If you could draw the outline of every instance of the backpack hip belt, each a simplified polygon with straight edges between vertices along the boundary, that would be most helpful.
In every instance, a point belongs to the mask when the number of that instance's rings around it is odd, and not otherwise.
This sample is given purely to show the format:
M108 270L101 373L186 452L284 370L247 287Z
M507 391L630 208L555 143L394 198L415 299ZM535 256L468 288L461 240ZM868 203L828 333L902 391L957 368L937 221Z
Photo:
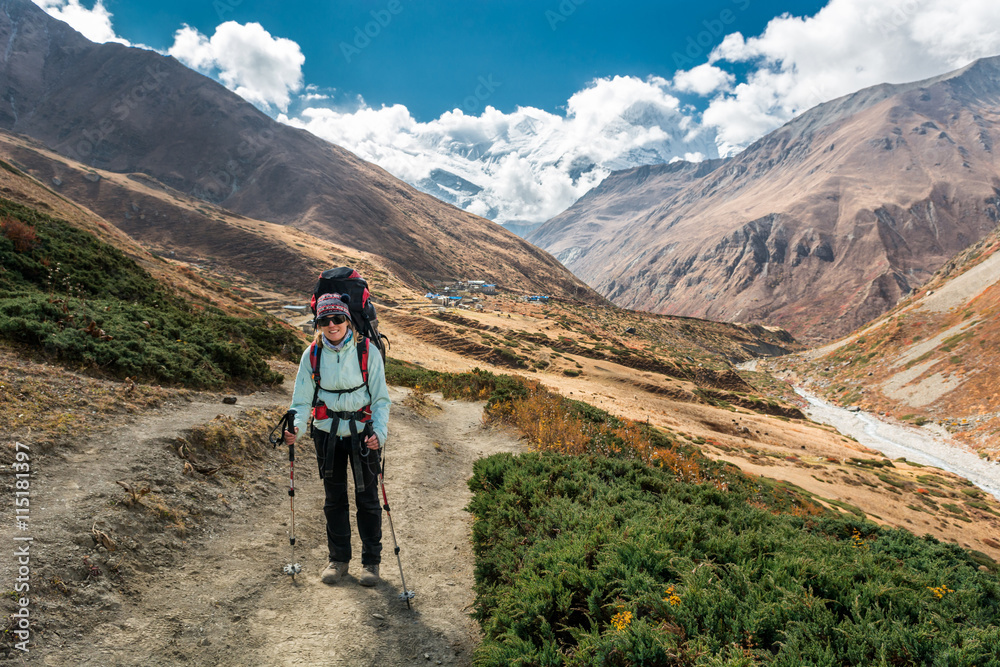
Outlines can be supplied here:
M352 467L356 491L360 493L365 491L365 486L362 465L362 459L367 459L369 452L366 445L362 442L361 437L371 431L370 424L370 414L363 410L352 412L340 412L326 411L323 404L324 412L332 420L331 429L326 435L322 436L322 442L316 441L318 463L321 477L330 478L333 474L333 453L329 448L335 446L340 420L348 420L350 432ZM365 424L364 429L359 433L357 426L359 421Z

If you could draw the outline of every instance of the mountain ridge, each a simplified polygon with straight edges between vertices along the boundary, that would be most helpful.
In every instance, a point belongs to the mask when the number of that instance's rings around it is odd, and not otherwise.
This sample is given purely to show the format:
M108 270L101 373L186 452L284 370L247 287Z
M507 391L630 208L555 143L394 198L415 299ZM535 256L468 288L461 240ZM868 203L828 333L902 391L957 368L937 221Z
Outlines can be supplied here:
M990 231L998 216L1000 169L991 147L1000 136L1000 120L988 105L1000 92L994 72L1000 71L1000 58L991 58L922 83L877 86L819 106L755 142L740 155L707 165L699 178L678 179L678 172L690 176L691 166L650 178L635 170L616 173L569 209L532 233L528 239L554 254L589 284L623 307L725 320L762 321L784 327L805 340L823 341L846 333L885 310L926 279L951 256Z
M277 123L221 85L181 65L172 58L116 44L94 45L26 0L4 0L0 5L0 42L7 44L0 79L8 92L0 103L0 128L35 138L51 149L94 168L120 173L143 173L180 192L253 218L293 226L316 236L377 255L420 280L477 277L532 292L550 292L595 303L603 300L550 256L489 221L455 208L420 192L350 153L305 131ZM126 211L103 213L117 225ZM96 206L101 195L99 183L87 204Z

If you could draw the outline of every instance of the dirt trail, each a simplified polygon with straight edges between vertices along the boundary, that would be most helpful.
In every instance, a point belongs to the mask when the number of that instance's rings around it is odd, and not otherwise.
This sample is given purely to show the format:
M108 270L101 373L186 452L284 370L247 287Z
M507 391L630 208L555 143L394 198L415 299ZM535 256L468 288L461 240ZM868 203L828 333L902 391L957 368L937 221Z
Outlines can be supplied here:
M296 559L304 568L294 581L280 570L291 559L288 538L287 455L277 450L256 479L246 478L242 496L231 489L224 508L183 538L160 535L141 551L149 560L116 584L105 577L74 582L71 596L62 599L51 590L37 603L35 613L46 632L36 635L30 653L12 655L16 662L51 665L346 665L469 664L478 633L471 618L473 561L469 536L471 517L463 510L471 496L466 483L475 459L500 451L521 451L522 445L511 435L481 425L482 403L446 401L436 394L419 414L407 404L408 389L390 388L394 404L390 423L386 484L407 587L417 593L410 610L397 598L402 589L387 518L383 520L382 582L372 590L358 586L360 545L355 534L355 556L347 580L329 587L318 580L327 558L322 510L323 497L311 444L296 449ZM108 432L63 461L51 460L36 472L33 512L40 577L50 577L92 553L90 526L110 497L121 496L118 479L152 479L158 489L178 485L180 462L163 443L190 427L249 406L286 406L286 396L258 394L241 398L238 406L196 402ZM73 623L65 622L73 608L80 610ZM111 535L125 543L120 531Z

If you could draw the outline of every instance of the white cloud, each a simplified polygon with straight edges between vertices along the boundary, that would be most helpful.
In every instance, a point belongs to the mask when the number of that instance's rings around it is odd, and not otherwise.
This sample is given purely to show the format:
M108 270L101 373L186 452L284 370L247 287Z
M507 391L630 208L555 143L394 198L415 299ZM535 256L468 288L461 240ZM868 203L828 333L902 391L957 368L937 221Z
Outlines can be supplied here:
M214 77L236 93L267 111L280 110L279 120L309 130L470 211L500 220L544 220L562 211L613 170L639 165L733 154L795 116L820 103L874 84L916 81L957 69L980 57L1000 54L1000 4L993 0L832 0L813 16L781 15L756 36L728 34L703 63L661 78L616 77L597 80L569 98L564 115L527 107L506 114L488 106L476 115L456 108L427 123L418 123L401 104L372 110L360 99L352 110L332 108L335 90L307 86L303 91L301 48L291 40L273 37L259 24L222 23L210 38L187 25L176 31L169 53L187 65ZM112 15L100 0L87 10L79 0L33 0L49 14L66 22L93 41L129 43L113 33ZM681 105L675 94L692 93L709 99L703 112ZM491 87L475 99L474 111L487 103ZM285 115L295 94L296 109L306 107L291 118Z
M186 25L175 32L173 45L168 49L168 54L176 58L190 68L202 71L206 71L215 68L215 57L212 46L208 38L194 28Z
M1000 4L992 0L832 0L812 17L781 16L770 21L763 34L748 39L739 34L728 35L709 57L710 63L752 63L751 72L730 93L717 96L704 112L703 123L717 129L721 153L734 153L769 131L819 103L880 83L901 83L924 79L962 67L978 58L1000 53Z
M525 107L507 115L489 107L476 117L455 109L428 123L416 123L405 107L362 108L351 112L312 108L283 121L309 130L466 209L499 220L543 220L562 211L613 170L644 164L731 155L812 106L872 85L916 81L957 69L980 57L1000 54L1000 4L992 0L832 0L812 17L785 15L773 19L759 36L727 35L702 64L674 73L670 81L660 78L615 77L596 81L568 99L565 116ZM681 107L675 93L691 93L712 98L703 112ZM482 188L480 192L442 178L428 179L440 169Z
M252 103L267 107L273 106L282 111L287 111L291 95L303 88L302 68L305 59L298 44L286 38L275 38L258 23L241 24L229 21L217 26L211 39L187 25L175 32L175 41L167 53L187 65L202 72L215 74L223 85Z
M615 169L665 162L679 155L703 158L716 155L713 135L699 127L671 93L669 82L661 78L618 77L597 80L568 99L564 116L525 106L507 114L488 106L476 117L456 108L427 123L417 122L402 104L373 109L363 105L352 112L311 106L292 118L280 114L279 120L308 130L379 165L400 178L432 192L472 212L502 221L514 220L543 221L561 212Z
M80 0L33 0L36 4L51 16L64 22L90 40L97 43L116 42L129 45L128 41L116 36L112 26L112 15L105 7L102 0L96 0L92 9L88 9L81 5Z
M316 84L310 84L305 87L304 92L300 97L301 100L308 102L322 100L330 100L334 99L332 92L321 92L321 89Z
M709 63L705 63L689 70L676 72L673 78L673 87L680 92L691 92L703 96L719 91L729 90L735 81L735 76Z

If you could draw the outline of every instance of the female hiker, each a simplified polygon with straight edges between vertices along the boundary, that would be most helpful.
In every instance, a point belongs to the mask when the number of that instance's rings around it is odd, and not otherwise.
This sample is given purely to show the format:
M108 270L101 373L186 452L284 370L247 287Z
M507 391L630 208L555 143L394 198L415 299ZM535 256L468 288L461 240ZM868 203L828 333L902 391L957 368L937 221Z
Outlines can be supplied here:
M378 583L381 554L381 508L378 496L377 480L381 444L386 440L390 406L383 359L375 346L356 333L350 319L346 294L323 294L316 302L316 338L302 356L294 386L291 409L296 410L295 434L285 431L285 442L292 445L315 405L311 434L315 444L320 473L325 489L324 511L330 562L321 575L323 583L334 584L346 575L352 555L347 470L349 465L353 476L357 529L362 544L360 585L373 587ZM367 364L367 379L362 373Z

